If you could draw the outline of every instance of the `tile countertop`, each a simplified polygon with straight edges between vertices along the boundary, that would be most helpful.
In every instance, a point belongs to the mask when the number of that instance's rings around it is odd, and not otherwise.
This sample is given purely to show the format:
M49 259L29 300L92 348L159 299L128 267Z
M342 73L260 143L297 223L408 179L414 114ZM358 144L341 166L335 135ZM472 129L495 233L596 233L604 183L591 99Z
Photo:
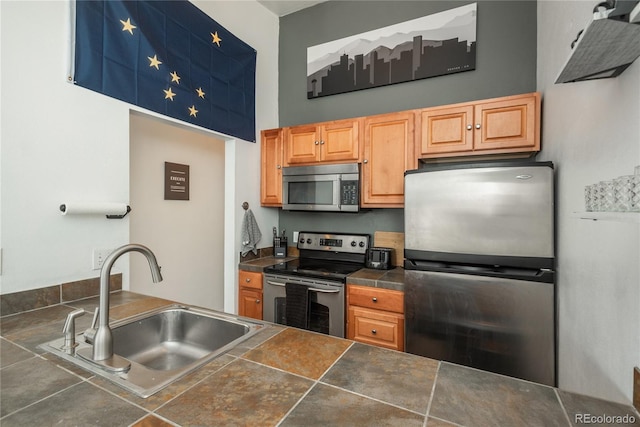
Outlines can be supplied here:
M3 427L33 425L162 426L242 426L441 426L573 426L601 421L640 426L640 416L632 407L567 392L550 387L430 359L366 345L343 339L277 325L265 329L239 346L150 397L143 399L37 348L38 344L59 336L66 314L76 308L91 310L98 304L97 297L0 318L0 399L0 423ZM121 291L111 296L111 318L118 319L173 303L162 299ZM89 325L91 315L78 318L78 332Z

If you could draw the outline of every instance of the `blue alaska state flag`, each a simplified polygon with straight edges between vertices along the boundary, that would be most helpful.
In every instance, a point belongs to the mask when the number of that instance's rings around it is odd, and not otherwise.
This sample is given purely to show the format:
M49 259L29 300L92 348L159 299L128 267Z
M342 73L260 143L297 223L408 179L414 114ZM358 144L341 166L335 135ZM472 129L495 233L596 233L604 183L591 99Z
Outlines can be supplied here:
M231 33L187 0L169 1L122 1L118 0L98 1L76 0L75 5L75 51L73 69L73 82L80 86L167 116L249 141L255 142L255 81L256 51Z

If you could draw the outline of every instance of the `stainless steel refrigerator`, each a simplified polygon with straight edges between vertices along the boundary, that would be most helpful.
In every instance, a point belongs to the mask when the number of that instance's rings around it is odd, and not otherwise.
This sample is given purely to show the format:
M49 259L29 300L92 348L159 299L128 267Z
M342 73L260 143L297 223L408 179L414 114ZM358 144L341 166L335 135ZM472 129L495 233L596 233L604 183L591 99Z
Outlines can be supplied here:
M552 162L505 161L503 162L427 165L405 174L405 348L407 352L545 384L556 386L556 329L554 251L554 172Z

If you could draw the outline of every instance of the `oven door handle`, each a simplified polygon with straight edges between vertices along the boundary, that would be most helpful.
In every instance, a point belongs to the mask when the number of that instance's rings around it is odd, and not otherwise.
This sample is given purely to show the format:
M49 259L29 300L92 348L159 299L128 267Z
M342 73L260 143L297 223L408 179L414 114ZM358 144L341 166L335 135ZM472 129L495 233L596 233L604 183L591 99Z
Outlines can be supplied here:
M338 289L323 289L313 288L309 288L308 290L313 292L326 293L337 293L341 291Z
M267 283L271 285L283 287L285 287L285 283L276 282L269 280L267 280Z
M341 289L325 289L311 288L311 287L307 289L312 292L327 293L339 293ZM266 280L268 284L276 286L285 287L285 284L280 282L275 282L270 280Z

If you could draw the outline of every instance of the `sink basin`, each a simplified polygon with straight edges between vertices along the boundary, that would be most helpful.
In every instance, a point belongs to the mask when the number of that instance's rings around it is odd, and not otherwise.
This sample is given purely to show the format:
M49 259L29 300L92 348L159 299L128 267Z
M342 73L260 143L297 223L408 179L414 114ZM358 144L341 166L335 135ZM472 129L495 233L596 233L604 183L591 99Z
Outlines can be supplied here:
M102 368L100 364L90 360L91 344L86 343L82 334L76 335L76 340L79 344L74 355L70 355L63 351L64 339L60 338L41 345L43 349L107 379L142 397L148 397L180 378L215 358L225 353L252 336L268 325L263 323L204 309L175 305L151 311L112 323L114 357L124 358L131 363L131 368L125 372L111 372Z
M112 327L114 342L114 353L153 370L168 371L182 368L211 354L216 352L246 335L250 330L250 326L246 324L221 318L182 308L176 308L134 318L124 325Z

